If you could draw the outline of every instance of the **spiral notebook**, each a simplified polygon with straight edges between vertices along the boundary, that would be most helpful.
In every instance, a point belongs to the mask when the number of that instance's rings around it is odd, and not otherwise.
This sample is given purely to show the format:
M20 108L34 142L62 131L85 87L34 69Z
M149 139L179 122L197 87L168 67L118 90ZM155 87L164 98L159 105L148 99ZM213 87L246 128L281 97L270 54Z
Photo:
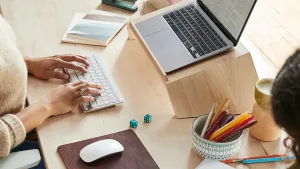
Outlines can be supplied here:
M158 165L155 162L149 153L135 133L134 130L127 130L107 135L94 138L73 143L59 146L57 150L61 157L67 169L159 169ZM116 140L122 144L125 150L122 153L113 155L102 159L100 159L90 163L86 163L81 160L79 156L79 151L87 145L92 143L96 141L102 140L104 139L112 139Z

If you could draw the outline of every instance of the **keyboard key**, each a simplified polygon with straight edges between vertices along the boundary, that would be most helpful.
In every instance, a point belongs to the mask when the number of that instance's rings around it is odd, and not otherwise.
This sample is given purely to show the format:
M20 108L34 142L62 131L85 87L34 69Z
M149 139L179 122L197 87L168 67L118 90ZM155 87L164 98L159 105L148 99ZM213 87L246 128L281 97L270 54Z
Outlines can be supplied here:
M171 27L175 33L181 41L185 40L185 37L177 27L178 26L175 26Z
M77 75L75 73L71 73L71 75L69 72L69 78L70 78L72 82L77 82L78 80Z
M93 108L97 108L98 106L96 102L97 101L95 101L91 102L92 109Z
M224 46L222 44L218 42L219 43L214 44L216 45L218 49L220 49Z
M68 71L71 75L72 74L74 73L75 75L75 71L72 69L68 69Z
M110 99L106 96L102 96L102 100L104 101Z
M218 48L214 45L212 45L208 47L212 50L210 51L216 51Z
M109 97L113 97L115 95L113 93L109 93L108 96Z
M89 104L91 103L85 103L83 104L84 110L88 110L92 108L93 107Z
M104 104L103 100L101 98L100 96L100 98L96 100L96 101L99 106L103 106Z
M203 47L203 49L206 54L211 52L211 50L207 47Z
M201 56L205 54L205 52L200 48L202 47L197 47L196 49L197 53Z
M109 98L110 102L113 103L117 101L115 97L113 96Z

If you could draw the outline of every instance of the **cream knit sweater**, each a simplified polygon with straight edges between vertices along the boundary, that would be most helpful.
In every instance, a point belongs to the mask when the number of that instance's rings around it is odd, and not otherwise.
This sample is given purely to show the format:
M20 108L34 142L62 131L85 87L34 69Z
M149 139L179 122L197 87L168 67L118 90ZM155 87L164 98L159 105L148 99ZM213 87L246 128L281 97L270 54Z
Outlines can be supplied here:
M14 115L20 111L24 108L27 84L27 70L26 65L22 56L16 46L16 39L14 34L11 28L0 15L0 158L8 155L11 149L22 143L26 135L25 129L21 121Z

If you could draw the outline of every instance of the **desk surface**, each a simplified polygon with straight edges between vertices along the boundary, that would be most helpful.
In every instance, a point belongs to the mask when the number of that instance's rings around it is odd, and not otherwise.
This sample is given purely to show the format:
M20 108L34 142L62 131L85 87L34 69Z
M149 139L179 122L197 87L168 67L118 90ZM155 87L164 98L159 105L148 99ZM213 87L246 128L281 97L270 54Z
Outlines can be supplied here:
M85 55L92 53L100 53L104 58L111 72L125 99L124 104L120 107L111 108L88 114L84 114L77 110L72 113L60 116L49 118L37 129L46 164L49 169L56 169L65 168L56 150L59 145L99 136L123 130L128 128L130 119L136 118L140 122L139 126L135 131L161 169L186 169L194 169L203 159L196 154L191 148L191 127L193 119L176 119L164 84L164 81L151 63L142 47L137 40L127 40L127 28L124 28L110 44L107 48L82 45L70 44L61 44L60 41L72 18L75 12L87 12L93 9L101 9L125 15L131 17L136 17L154 10L154 8L143 0L139 0L139 11L134 14L112 7L105 5L99 5L99 0L90 0L86 1L78 0L34 0L28 1L6 0L0 0L2 10L4 17L10 23L14 30L18 39L19 48L23 55L36 57L67 53L73 53ZM283 153L285 150L281 144L284 137L280 140L270 143L262 143L245 133L239 156L243 156L263 155L277 153ZM66 83L63 81L53 80L45 82L29 76L28 89L28 95L31 102L38 100L59 84ZM269 164L260 164L247 166L239 164L234 166L240 169L284 168L285 165L281 163L271 163ZM143 116L148 113L153 115L153 122L150 124L142 124Z

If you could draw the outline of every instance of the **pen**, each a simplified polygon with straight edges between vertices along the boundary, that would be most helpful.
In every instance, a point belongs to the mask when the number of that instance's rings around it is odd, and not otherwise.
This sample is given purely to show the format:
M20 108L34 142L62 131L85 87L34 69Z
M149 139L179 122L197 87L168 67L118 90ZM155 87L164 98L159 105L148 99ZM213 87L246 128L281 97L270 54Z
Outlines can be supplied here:
M209 114L205 124L202 130L201 137L204 138L204 136L209 126L210 122L215 110L216 104L214 104Z
M267 158L253 159L243 160L243 164L251 164L260 163L275 162L284 161L285 159L285 157L271 157L273 158ZM287 156L286 158L290 160L296 158L292 156Z
M268 158L275 157L283 157L286 155L282 154L273 154L273 155L257 156L250 157L244 158L239 158L229 159L222 161L225 163L229 163L242 162L243 160L254 159Z

